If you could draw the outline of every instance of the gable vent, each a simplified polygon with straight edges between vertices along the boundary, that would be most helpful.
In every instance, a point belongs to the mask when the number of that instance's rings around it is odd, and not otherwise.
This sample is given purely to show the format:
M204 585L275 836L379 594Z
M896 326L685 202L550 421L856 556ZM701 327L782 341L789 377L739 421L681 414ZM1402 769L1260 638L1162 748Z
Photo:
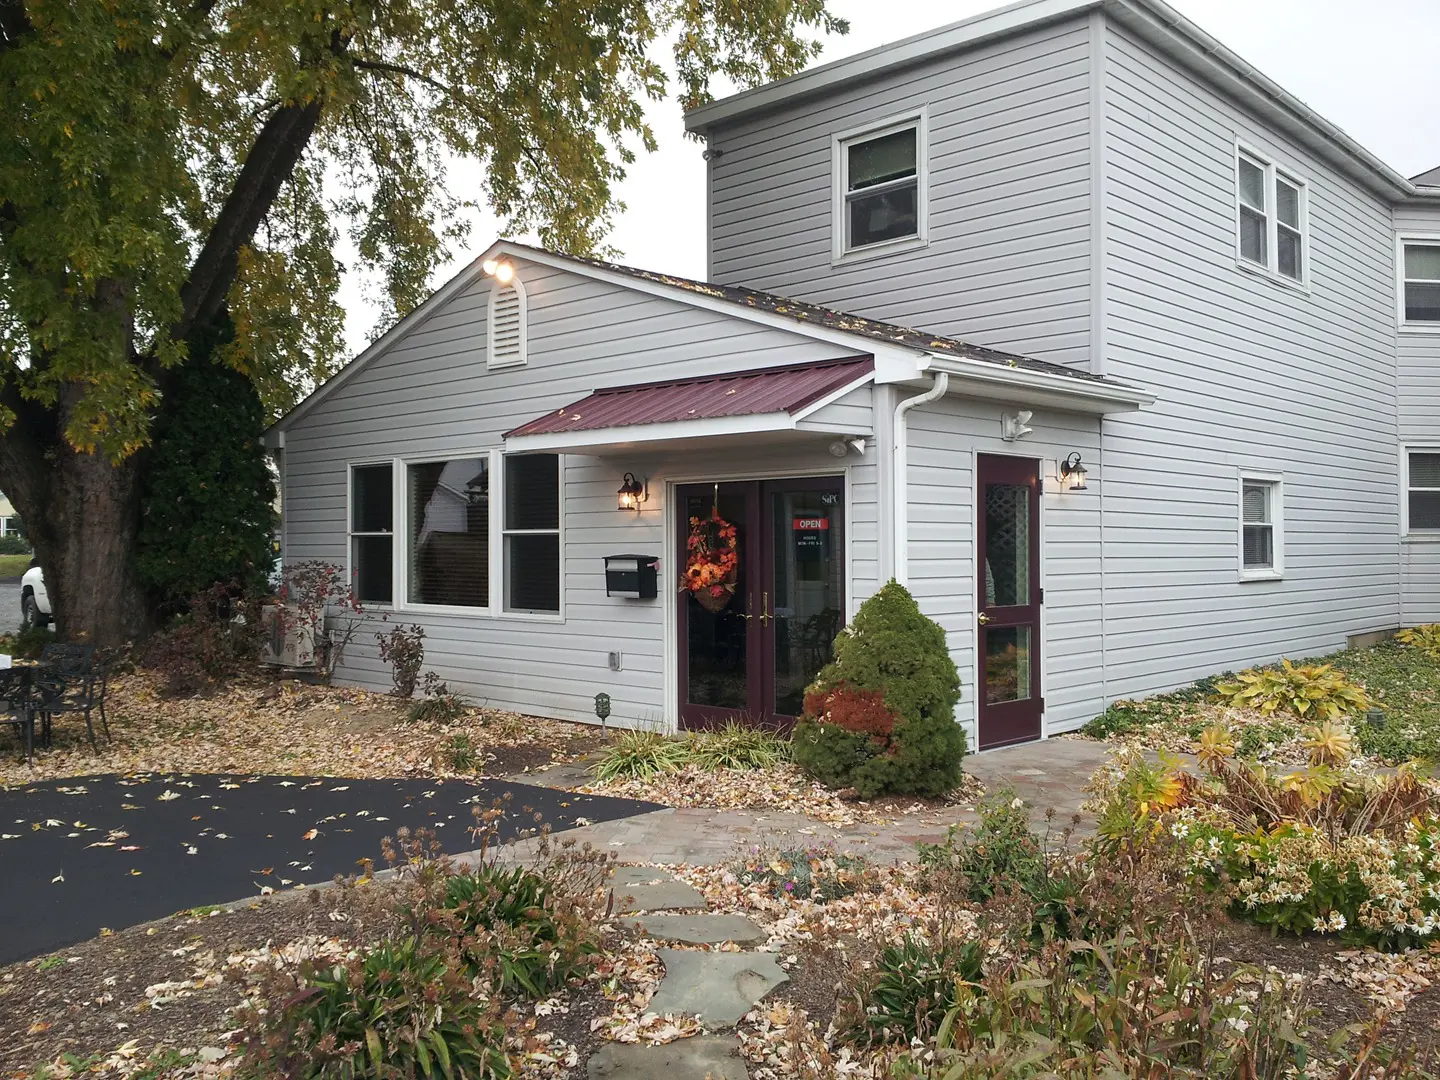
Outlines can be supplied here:
M493 369L519 366L526 364L527 314L526 297L522 283L516 278L508 285L493 284L490 293L488 314L487 369Z

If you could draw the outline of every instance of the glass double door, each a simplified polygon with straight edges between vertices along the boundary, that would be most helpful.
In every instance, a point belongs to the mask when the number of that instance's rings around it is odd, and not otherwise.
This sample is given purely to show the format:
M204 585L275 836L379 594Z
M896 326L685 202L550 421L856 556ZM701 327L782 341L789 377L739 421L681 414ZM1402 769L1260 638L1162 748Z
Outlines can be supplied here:
M703 524L715 517L734 528L736 562L718 592L682 590L678 602L680 727L699 730L739 718L742 722L786 726L802 712L804 689L831 658L834 639L844 624L845 530L842 477L679 485L676 491L678 510L676 548L682 579L693 550L689 540L697 525L708 540L721 526Z

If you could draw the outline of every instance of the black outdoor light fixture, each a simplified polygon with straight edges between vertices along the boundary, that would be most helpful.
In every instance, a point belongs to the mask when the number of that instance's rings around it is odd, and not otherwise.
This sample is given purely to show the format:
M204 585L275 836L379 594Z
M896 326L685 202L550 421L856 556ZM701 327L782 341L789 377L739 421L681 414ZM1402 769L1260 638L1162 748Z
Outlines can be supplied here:
M618 490L618 509L622 511L639 511L640 505L648 500L647 483L636 478L632 472L626 472L623 477L622 485Z
M1072 452L1060 465L1060 476L1063 486L1072 491L1086 490L1087 486L1086 481L1087 471L1082 462L1080 452Z

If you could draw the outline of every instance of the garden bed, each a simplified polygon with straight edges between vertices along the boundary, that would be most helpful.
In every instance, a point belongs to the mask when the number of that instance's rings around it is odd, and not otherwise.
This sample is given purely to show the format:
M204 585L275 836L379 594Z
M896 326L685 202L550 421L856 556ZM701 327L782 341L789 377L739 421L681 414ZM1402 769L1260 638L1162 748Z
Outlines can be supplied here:
M54 746L36 751L34 767L27 765L12 733L0 737L0 784L9 786L47 779L107 773L166 772L212 772L370 777L509 775L586 755L604 743L599 728L473 707L453 724L408 721L408 701L355 688L316 686L255 676L237 677L209 696L171 697L163 695L161 678L144 671L113 678L106 707L113 741L105 743L98 714L93 717L100 739L100 752L92 751L79 716L62 717L55 725Z

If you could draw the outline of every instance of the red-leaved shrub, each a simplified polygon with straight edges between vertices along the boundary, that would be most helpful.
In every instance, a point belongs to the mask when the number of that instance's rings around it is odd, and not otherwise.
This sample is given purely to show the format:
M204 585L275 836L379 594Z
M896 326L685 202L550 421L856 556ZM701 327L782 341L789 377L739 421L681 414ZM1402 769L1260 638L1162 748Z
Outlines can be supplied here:
M861 689L848 682L841 682L826 689L811 689L804 698L804 713L807 717L836 726L850 733L868 735L877 746L882 748L888 745L897 717L885 703L883 691Z

